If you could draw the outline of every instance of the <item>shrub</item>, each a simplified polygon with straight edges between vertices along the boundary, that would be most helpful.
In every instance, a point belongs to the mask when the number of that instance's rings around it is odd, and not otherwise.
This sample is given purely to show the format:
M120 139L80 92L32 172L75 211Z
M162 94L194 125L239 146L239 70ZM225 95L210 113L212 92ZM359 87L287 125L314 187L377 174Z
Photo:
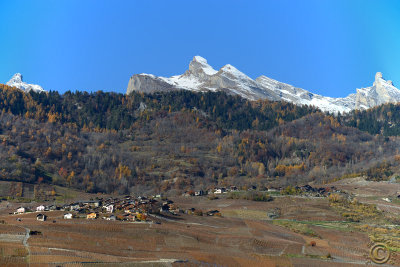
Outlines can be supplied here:
M237 192L231 192L229 193L227 198L232 199L244 199L254 201L261 201L265 202L272 201L273 199L269 194L265 193L252 191L249 191L245 193Z
M203 216L203 212L200 210L195 210L194 213L194 215L199 216Z
M230 192L227 197L229 199L238 199L242 198L242 193L238 192Z
M297 189L296 188L291 186L287 186L286 188L281 190L281 194L286 195L297 195L301 194L301 190Z
M332 193L334 194L330 194L328 198L330 202L336 203L338 202L342 202L344 200L342 196L336 193Z
M273 199L270 195L266 193L256 192L250 192L247 194L248 196L247 200L248 199L254 201L259 201L268 202L273 200Z

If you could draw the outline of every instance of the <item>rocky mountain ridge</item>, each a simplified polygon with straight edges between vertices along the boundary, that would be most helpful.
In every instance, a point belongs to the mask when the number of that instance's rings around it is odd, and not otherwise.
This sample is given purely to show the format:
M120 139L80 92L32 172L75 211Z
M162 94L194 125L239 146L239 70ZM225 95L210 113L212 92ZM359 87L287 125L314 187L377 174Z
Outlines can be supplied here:
M304 89L295 87L291 85L274 80L265 76L261 76L254 80L231 65L227 64L217 71L207 63L207 60L199 56L195 56L189 65L189 69L184 74L173 76L169 78L156 76L151 74L136 74L131 77L129 81L126 94L129 94L134 91L149 93L160 91L187 90L198 92L205 91L223 91L229 94L238 95L247 99L252 100L267 99L275 101L283 100L289 102L299 105L312 105L318 107L322 110L334 113L342 112L348 112L355 109L367 109L385 103L394 103L400 101L400 90L393 86L393 82L384 80L380 71L376 74L373 86L359 89L355 93L343 98L336 98L328 97L312 93Z

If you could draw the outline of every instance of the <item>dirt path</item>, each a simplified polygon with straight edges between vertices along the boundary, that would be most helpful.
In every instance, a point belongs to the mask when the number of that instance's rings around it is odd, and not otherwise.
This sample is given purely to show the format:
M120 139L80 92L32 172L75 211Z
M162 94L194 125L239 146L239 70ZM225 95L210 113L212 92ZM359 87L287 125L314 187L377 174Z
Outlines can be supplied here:
M30 249L28 242L28 240L30 237L30 229L26 227L22 226L17 226L23 228L24 228L26 232L22 243L23 243L24 247L27 249L28 253L28 266L30 266L30 258L31 254Z
M150 267L153 264L160 263L165 265L163 266L172 266L172 263L180 262L184 262L186 260L174 259L169 259L163 258L155 260L145 260L142 258L127 257L121 256L115 256L113 257L123 258L131 261L113 261L109 262L101 261L88 261L85 263L97 264L95 263L104 264L149 264ZM48 250L61 251L68 252L81 253L85 251L78 250L59 248L49 247ZM54 262L51 264L76 264L76 262ZM107 254L91 252L87 252L87 253L95 255L103 255L107 256Z
M390 204L376 203L377 206L383 210L385 210L385 211L393 213L398 215L400 212L400 207L396 205Z
M159 216L153 214L149 214L149 217L153 217L158 219L168 221L166 222L178 223L190 225L197 225L207 227L220 229L221 228L227 229L229 227L217 226L211 225L199 223L189 222L180 221L167 218Z

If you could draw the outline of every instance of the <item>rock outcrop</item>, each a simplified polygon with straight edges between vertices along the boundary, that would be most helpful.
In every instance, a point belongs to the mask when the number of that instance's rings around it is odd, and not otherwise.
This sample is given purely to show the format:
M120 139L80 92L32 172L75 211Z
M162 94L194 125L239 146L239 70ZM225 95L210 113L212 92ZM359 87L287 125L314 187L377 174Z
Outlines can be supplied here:
M375 76L375 80L373 86L360 89L357 89L355 105L355 109L365 109L386 103L395 103L400 101L400 90L393 86L393 81L386 81L383 77L382 72L377 72Z

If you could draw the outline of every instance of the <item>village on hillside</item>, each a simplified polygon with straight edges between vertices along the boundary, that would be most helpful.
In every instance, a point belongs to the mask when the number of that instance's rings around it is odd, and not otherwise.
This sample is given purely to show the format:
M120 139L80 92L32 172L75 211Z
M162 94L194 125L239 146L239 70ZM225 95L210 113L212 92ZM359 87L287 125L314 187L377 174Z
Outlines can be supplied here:
M147 222L153 222L152 218L161 218L170 215L178 216L184 213L189 214L202 215L204 211L199 211L193 208L185 210L181 209L175 205L173 201L166 198L162 198L160 195L153 197L137 196L139 197L127 196L120 198L109 198L105 199L101 198L93 200L73 202L73 203L62 205L41 205L34 207L28 205L17 208L13 214L23 214L31 212L37 212L36 219L39 221L47 221L46 211L65 211L63 218L67 220L76 219L102 219L112 221ZM218 215L219 211L213 210L204 213L209 216ZM19 217L17 220L21 220Z
M132 196L128 195L124 197L97 198L85 201L79 201L61 205L52 204L48 205L41 204L37 206L27 205L18 207L12 214L23 214L33 212L37 212L36 219L39 221L47 221L46 211L65 211L63 219L67 220L76 219L102 219L110 221L147 222L152 222L156 218L160 219L170 216L178 216L181 214L185 214L201 216L205 215L210 216L222 216L218 210L212 210L204 211L193 208L183 209L174 204L174 201L160 195L156 195L148 197L144 196ZM289 195L294 194L306 196L325 197L332 193L341 193L335 187L323 188L315 188L309 185L299 187L277 188L269 188L265 191L270 194L285 194ZM234 185L229 187L218 187L207 190L200 190L196 191L192 190L184 192L181 196L188 197L194 197L207 196L211 199L218 198L218 196L224 194L229 198L234 198L234 196L248 192L258 192L256 186L251 187L246 190L240 190ZM22 220L18 217L17 220Z

